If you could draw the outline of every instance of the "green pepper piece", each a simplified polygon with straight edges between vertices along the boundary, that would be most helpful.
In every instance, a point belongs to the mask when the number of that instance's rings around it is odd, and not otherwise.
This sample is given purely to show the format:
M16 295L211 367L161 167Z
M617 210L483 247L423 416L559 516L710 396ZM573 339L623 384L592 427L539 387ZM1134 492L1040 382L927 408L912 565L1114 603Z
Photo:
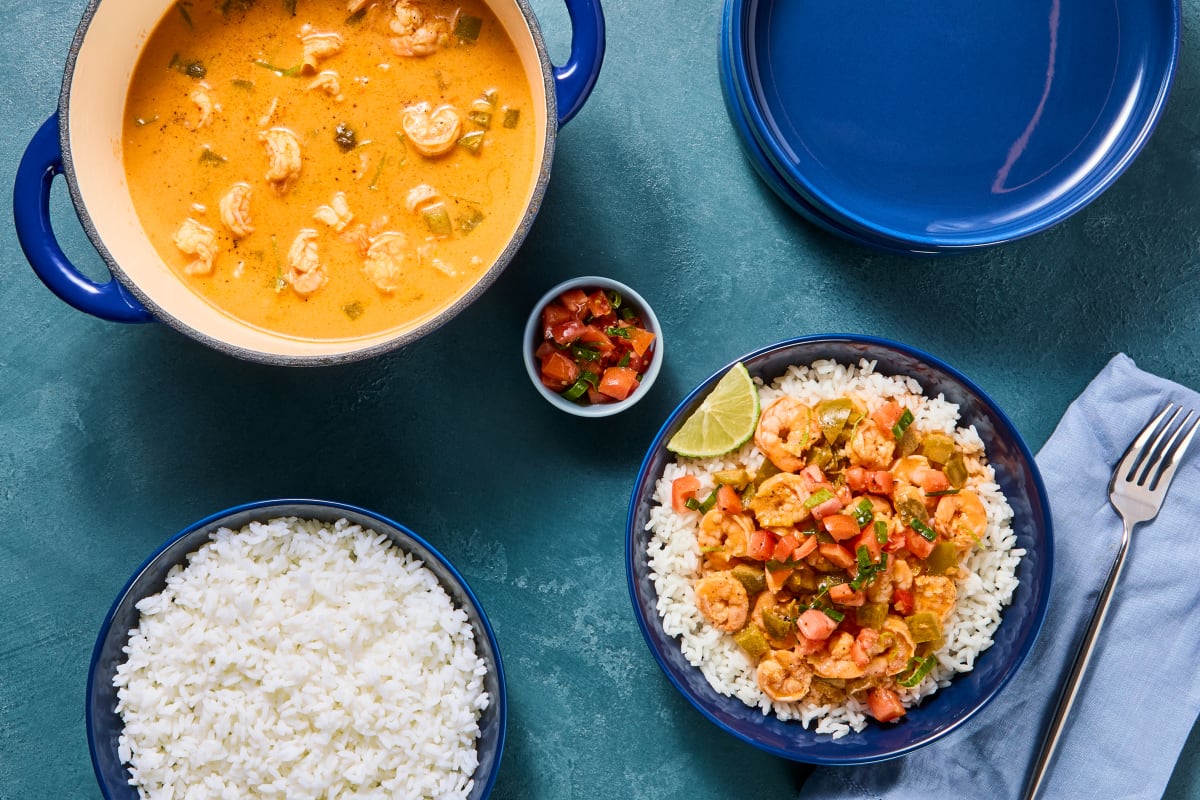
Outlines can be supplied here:
M929 432L922 440L919 452L927 458L930 462L945 465L955 453L955 447L953 439L946 434L938 432Z
M732 469L730 470L721 470L713 473L713 477L715 482L720 485L729 485L739 490L745 488L754 479L745 469Z
M776 474L779 474L781 471L770 459L764 458L762 463L756 472L753 483L756 488L762 484L766 480Z
M953 542L943 540L936 543L925 561L926 568L929 574L943 575L957 567L958 562L956 548Z
M809 451L808 464L815 465L822 469L822 471L829 472L828 467L834 459L834 454L831 448L823 445L813 446Z
M943 470L952 487L960 489L965 486L968 476L967 470L961 452L956 451L945 464Z
M819 402L816 407L819 424L823 435L827 443L834 445L844 429L854 409L852 401L847 398L838 398Z
M748 595L752 596L761 592L766 588L765 574L762 568L758 568L745 564L738 564L732 568L732 576L742 584Z
M877 630L882 630L885 621L887 617L888 607L887 603L865 603L856 609L856 618L857 624L861 627L868 627Z
M904 485L898 485L895 491L894 500L895 508L898 515L902 520L916 519L924 524L928 522L929 517L921 490L915 487Z
M765 608L762 613L762 622L764 630L770 638L779 640L784 639L795 630L795 619L788 616L786 609L774 608Z
M752 624L747 626L733 635L734 641L753 659L759 659L771 650L763 630Z
M914 643L929 642L942 637L941 625L936 615L930 612L920 612L904 618L908 626L913 639Z

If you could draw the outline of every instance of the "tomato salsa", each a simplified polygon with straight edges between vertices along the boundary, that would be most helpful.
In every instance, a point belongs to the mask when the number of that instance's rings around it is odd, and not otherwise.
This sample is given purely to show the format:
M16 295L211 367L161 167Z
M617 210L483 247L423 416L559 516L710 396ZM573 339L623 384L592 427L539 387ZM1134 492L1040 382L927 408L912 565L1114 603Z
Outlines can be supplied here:
M544 386L570 400L582 404L602 404L624 400L636 391L654 356L655 335L647 329L639 313L625 302L618 292L611 290L575 288L564 292L542 309L540 331L533 355L540 365L540 378Z

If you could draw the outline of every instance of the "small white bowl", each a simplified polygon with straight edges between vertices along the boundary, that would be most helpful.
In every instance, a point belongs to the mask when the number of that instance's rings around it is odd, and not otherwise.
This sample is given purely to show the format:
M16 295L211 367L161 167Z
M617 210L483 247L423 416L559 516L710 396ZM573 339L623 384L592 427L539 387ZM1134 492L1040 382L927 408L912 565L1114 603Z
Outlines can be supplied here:
M613 415L630 408L650 390L659 372L664 356L664 346L662 329L653 310L643 297L630 287L612 279L596 276L583 276L564 281L547 291L536 303L525 326L522 344L522 353L527 372L536 390L552 405L570 414L585 417L603 417ZM532 354L541 340L539 332L542 309L565 291L575 288L603 289L618 292L623 300L638 311L646 327L655 337L653 357L636 390L625 400L605 404L589 405L575 403L548 389L540 380L540 366Z

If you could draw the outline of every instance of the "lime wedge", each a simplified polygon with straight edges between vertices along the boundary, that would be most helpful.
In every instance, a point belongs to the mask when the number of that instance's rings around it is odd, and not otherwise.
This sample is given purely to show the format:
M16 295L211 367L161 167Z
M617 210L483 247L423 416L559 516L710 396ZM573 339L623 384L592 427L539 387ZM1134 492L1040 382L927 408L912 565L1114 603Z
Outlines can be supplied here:
M738 362L724 375L709 394L667 443L668 450L686 457L710 457L727 453L743 445L754 433L760 410L758 390L744 365Z

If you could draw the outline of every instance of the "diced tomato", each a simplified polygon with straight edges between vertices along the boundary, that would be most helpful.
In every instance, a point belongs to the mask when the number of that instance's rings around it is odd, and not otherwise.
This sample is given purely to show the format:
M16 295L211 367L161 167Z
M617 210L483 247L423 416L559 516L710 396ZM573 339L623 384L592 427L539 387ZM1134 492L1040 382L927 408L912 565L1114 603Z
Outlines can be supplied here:
M824 642L836 629L839 624L822 611L815 609L808 609L800 615L796 623L801 634L808 639Z
M838 584L829 588L828 595L833 602L847 606L862 606L865 602L865 592L862 590L855 590L848 584Z
M587 307L592 317L598 318L606 316L612 312L612 308L608 298L603 291L597 290L587 297Z
M825 476L820 467L815 464L810 464L803 469L800 473L806 489L811 492L814 492L820 488L826 488L832 491L832 487Z
M572 318L554 325L550 329L550 337L557 343L564 346L571 344L578 340L582 334L586 326L580 321L574 318Z
M590 404L595 405L605 404L613 402L613 399L600 393L599 391L589 385L586 392L586 395Z
M853 466L846 469L845 473L846 482L850 489L855 492L860 492L865 488L867 472L862 466Z
M899 420L903 413L904 408L894 401L888 401L875 410L871 415L872 420L891 437L893 428Z
M856 565L856 558L844 547L835 543L819 543L818 548L818 552L834 565L847 570Z
M888 722L902 717L906 712L898 694L892 690L882 687L876 687L869 692L867 700L870 713L880 722Z
M811 510L813 517L820 519L830 515L835 515L844 507L842 502L838 497L833 497L813 507Z
M751 535L748 546L747 554L749 558L760 561L767 561L772 557L776 542L776 536L772 532L764 530L755 530Z
M890 496L892 495L894 486L894 477L890 471L884 470L876 470L868 473L866 489L869 493Z
M534 356L539 362L551 353L556 351L554 344L549 341L542 341L535 350Z
M821 521L828 533L836 540L840 541L852 538L859 535L859 527L855 519L847 515L834 513L828 516L823 517Z
M578 338L579 344L586 344L589 349L595 350L603 356L613 352L617 347L608 336L600 329L591 325L587 325L583 329Z
M879 562L883 549L883 545L875 535L874 526L869 524L861 533L853 543L853 548L856 554L859 547L865 547L869 555L872 562Z
M908 527L905 532L905 543L908 550L915 556L922 559L927 558L932 551L935 543L925 538L915 531Z
M777 541L773 554L774 561L786 561L792 559L794 552L800 544L796 536L789 534L781 536Z
M542 327L542 339L549 339L553 336L551 332L554 327L575 318L570 310L558 304L550 304L543 309L541 317Z
M951 488L951 484L944 472L935 469L931 469L926 472L921 481L921 487L926 493L943 492Z
M541 360L541 373L544 380L548 380L558 385L559 390L567 388L574 384L580 374L580 369L578 365L562 352L555 350Z
M895 588L893 594L892 603L896 611L902 615L907 616L913 614L914 604L914 598L911 589Z
M630 357L627 366L640 374L644 374L649 366L650 358L639 356L631 351L626 351Z
M610 367L605 370L598 388L600 392L616 400L624 400L638 386L638 373L626 367Z
M699 491L700 483L697 477L693 475L685 475L675 479L672 483L672 507L676 513L685 513L688 509L686 503L688 499L694 499Z
M797 549L793 552L793 559L799 560L804 558L816 551L819 542L816 535L814 534L805 537Z
M856 641L865 651L869 652L874 648L878 641L880 636L879 632L873 628L868 627L860 629L856 636Z
M580 316L588 305L588 294L581 289L570 289L562 293L559 298L560 303L575 316Z
M865 668L870 663L870 657L867 652L856 639L851 645L849 653L850 658L853 663L861 668Z
M722 511L730 513L738 513L742 511L742 505L740 496L734 487L726 484L721 484L717 490L717 507Z
M796 651L801 655L810 655L819 652L825 648L825 642L821 640L810 639L802 633L797 630L796 637Z
M630 342L633 352L639 356L644 356L653 344L655 338L654 334L641 328L636 327L628 328L630 335Z

